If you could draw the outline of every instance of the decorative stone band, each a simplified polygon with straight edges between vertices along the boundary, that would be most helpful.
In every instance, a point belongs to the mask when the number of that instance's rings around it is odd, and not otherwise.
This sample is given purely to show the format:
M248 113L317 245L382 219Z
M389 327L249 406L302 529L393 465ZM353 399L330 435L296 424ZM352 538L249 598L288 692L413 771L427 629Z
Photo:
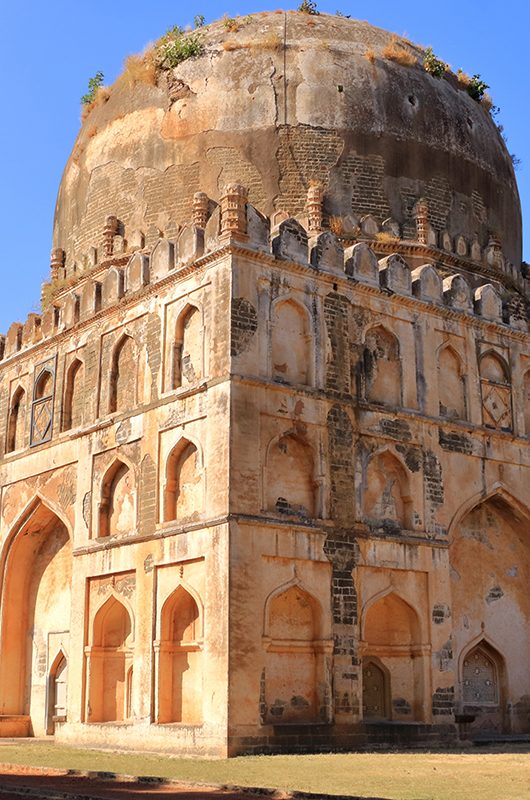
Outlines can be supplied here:
M475 274L472 287L465 276L458 271L459 256L452 254L446 257L424 245L427 254L443 264L443 278L433 264L424 264L412 270L402 254L388 251L395 247L407 252L419 244L387 234L395 229L387 219L383 224L386 232L385 238L377 239L377 221L370 214L360 220L359 235L365 238L345 247L345 238L327 230L318 233L310 229L321 221L322 201L319 187L311 187L308 193L309 231L296 219L279 211L269 220L248 202L247 190L239 184L228 184L223 190L220 205L216 206L202 191L194 196L193 222L179 229L176 225L174 238L155 237L150 248L145 248L145 235L139 230L132 231L128 241L118 233L120 224L116 216L107 217L103 233L105 258L100 262L95 248L91 248L86 270L71 275L49 303L42 317L31 313L24 324L13 323L5 337L0 337L0 358L8 358L20 351L90 318L96 313L160 281L174 271L193 268L195 262L234 241L242 243L247 248L309 269L342 277L377 290L449 308L458 313L476 315L482 320L510 326L514 330L528 333L528 316L525 294L530 296L529 283L517 269L504 261L499 241L492 237L484 253L484 261L491 263L495 281L502 283L500 265L510 278L514 288L500 295L497 287L485 275ZM51 254L52 275L58 283L64 278L66 255L62 249L56 247ZM415 210L420 232L426 217L426 212L420 203ZM473 271L473 265L462 260L463 271ZM379 259L374 250L385 251L389 254ZM447 275L448 265L456 273ZM117 239L124 247L115 247Z

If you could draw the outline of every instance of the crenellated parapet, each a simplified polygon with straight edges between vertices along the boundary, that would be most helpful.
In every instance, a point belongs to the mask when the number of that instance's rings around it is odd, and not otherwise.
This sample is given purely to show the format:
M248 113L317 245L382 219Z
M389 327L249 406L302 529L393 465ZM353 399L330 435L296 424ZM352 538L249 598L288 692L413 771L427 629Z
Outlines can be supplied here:
M297 219L279 211L268 219L249 202L246 187L233 183L225 186L218 205L203 192L195 193L193 200L193 217L186 225L169 225L170 237L157 229L125 231L116 215L105 218L100 247L92 246L84 259L85 269L66 277L66 254L59 248L52 251L51 265L54 282L45 285L43 295L49 295L42 317L31 313L24 324L13 323L0 350L3 360L45 339L89 320L97 314L135 296L161 281L194 267L224 248L236 246L310 270L343 278L356 285L397 297L409 298L521 331L528 331L527 293L529 283L520 271L504 259L499 240L492 236L487 248L480 252L481 269L473 268L479 250L478 241L468 242L459 236L455 242L441 239L442 248L433 246L426 201L418 203L415 209L417 242L401 239L398 223L390 218L380 222L372 214L350 222L351 230L337 233L330 229L322 229L322 196L319 186L309 187L308 198L309 215Z

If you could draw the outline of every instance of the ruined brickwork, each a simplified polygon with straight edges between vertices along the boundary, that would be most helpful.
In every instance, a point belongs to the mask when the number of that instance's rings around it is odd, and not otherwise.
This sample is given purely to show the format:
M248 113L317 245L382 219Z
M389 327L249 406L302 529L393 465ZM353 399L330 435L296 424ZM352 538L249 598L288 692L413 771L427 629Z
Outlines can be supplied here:
M373 744L451 742L464 733L530 733L529 637L530 523L530 338L526 308L530 285L516 260L520 252L518 199L498 136L470 97L453 99L486 139L478 164L462 158L462 170L442 175L417 122L415 152L425 174L398 176L393 166L399 151L373 137L367 94L356 110L330 110L329 92L311 106L314 63L291 46L284 62L297 86L280 80L269 97L279 45L255 55L269 65L252 111L232 97L210 109L217 126L197 132L202 118L185 107L210 102L215 92L201 69L251 82L241 65L255 46L221 48L220 28L214 24L206 33L210 56L183 63L172 76L190 91L171 95L171 86L125 88L89 116L63 179L57 211L51 291L42 314L12 325L1 341L0 448L0 737L53 734L58 741L208 755L357 747ZM306 36L323 60L361 58L367 44L382 45L389 36L362 23L293 13L257 15L243 35ZM379 125L387 137L396 134L392 103L403 86L409 115L412 96L461 91L410 68L369 63L365 68L396 71L392 101L379 94ZM510 178L495 208L485 187L506 173ZM361 91L342 74L340 103ZM127 125L134 147L114 135ZM329 64L319 79L336 84ZM166 90L173 101L169 112L160 99Z

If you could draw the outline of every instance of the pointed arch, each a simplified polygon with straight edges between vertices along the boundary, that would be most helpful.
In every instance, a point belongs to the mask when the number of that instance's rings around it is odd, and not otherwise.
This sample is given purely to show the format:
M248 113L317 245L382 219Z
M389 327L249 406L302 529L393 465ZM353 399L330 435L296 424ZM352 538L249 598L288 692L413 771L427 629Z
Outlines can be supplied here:
M194 385L204 377L204 337L202 313L198 305L188 302L179 314L176 321L174 343L172 388L178 388L183 386Z
M289 581L277 587L271 591L265 600L263 626L264 636L272 638L270 620L274 602L278 598L293 590L299 593L311 607L316 626L314 639L320 639L322 635L323 614L321 605L317 598L312 595L303 585L299 578L294 578Z
M89 668L87 672L89 676L89 709L88 718L90 722L122 721L128 719L131 712L131 697L132 675L134 626L133 617L122 599L113 592L102 604L94 615L91 634L92 645L88 648Z
M83 418L83 394L84 372L84 363L80 359L76 357L69 366L66 375L62 419L62 430L65 431L75 428L82 424Z
M453 419L467 419L467 412L465 374L461 357L455 348L450 344L446 343L439 348L437 361L438 381L439 415Z
M136 526L136 491L134 471L122 458L116 458L108 468L102 480L99 508L98 533L99 538L128 533L134 530Z
M263 645L265 652L265 701L262 716L264 722L276 721L287 722L316 721L325 706L324 694L326 685L324 654L331 650L332 643L322 640L322 610L319 601L295 579L275 589L266 599L264 610L264 628Z
M313 337L311 331L311 316L306 306L292 296L288 295L276 299L273 303L271 309L271 374L273 379L282 383L308 385L313 384Z
M505 360L497 351L490 349L480 356L479 365L482 405L483 424L487 427L510 431L512 427L512 398L509 366Z
M422 643L422 628L420 616L414 607L390 586L369 600L363 609L362 620L361 648L364 664L377 660L386 672L376 678L393 702L384 704L388 719L405 721L425 721L427 715L425 686L430 665L430 649ZM367 703L368 716L373 716ZM366 676L370 680L375 676Z
M530 642L528 638L528 587L530 583L530 552L529 548L530 516L528 507L516 498L499 482L463 505L452 520L449 530L449 558L452 602L453 648L458 661L460 678L456 700L460 707L473 706L475 719L471 729L495 732L530 732L530 723L527 712L520 706L519 698L530 694L530 675L527 670L521 670L519 665L530 662ZM474 665L468 658L466 678L463 663L472 649ZM490 681L490 692L482 679ZM498 690L496 696L492 695L494 684ZM508 706L512 709L509 716L505 714Z
M530 507L509 490L504 483L497 481L486 487L485 490L477 493L461 504L451 519L448 530L449 541L453 537L461 521L471 512L477 507L490 500L499 503L503 503L512 510L517 519L530 523Z
M204 504L204 496L202 454L196 442L186 437L182 437L169 453L166 464L163 503L163 522L185 519L195 519L202 512Z
M52 395L53 393L53 388L54 378L52 373L49 369L43 368L35 381L33 397L34 400L41 400Z
M11 399L7 430L6 445L6 453L13 452L24 446L24 436L26 404L26 394L24 388L19 385L15 390Z
M203 612L202 603L197 593L189 586L181 582L168 597L162 607L160 621L160 641L154 644L158 657L158 719L159 723L184 722L195 725L202 721L203 669L202 641L203 637Z
M301 517L315 517L319 512L317 492L318 487L315 477L315 462L313 449L310 444L294 432L287 432L272 438L267 448L263 474L263 488L264 508L277 513L297 515Z
M112 413L131 409L136 407L138 400L138 349L136 341L133 336L125 332L118 340L112 353L111 364L109 402L109 412Z
M363 514L369 524L384 525L398 529L412 529L412 501L409 475L400 458L389 447L377 451L371 455L366 466L363 484Z
M502 356L496 351L491 349L481 354L479 361L479 368L481 377L495 383L505 384L510 382L510 372L508 364Z
M59 630L67 632L70 627L72 548L69 524L54 512L48 502L36 494L10 529L2 550L1 569L0 684L0 714L24 716L31 722L35 735L45 735L48 724L48 708L46 698L48 673L39 669L42 657L49 664L50 633Z
M57 722L63 722L67 720L68 697L68 658L62 645L57 652L52 662L48 672L48 687L47 695L48 699L47 720L47 734L51 735L55 733L55 726Z
M398 337L383 325L377 324L368 328L365 332L364 340L363 365L365 396L367 400L380 404L398 407L402 405L402 375L400 351L400 345Z

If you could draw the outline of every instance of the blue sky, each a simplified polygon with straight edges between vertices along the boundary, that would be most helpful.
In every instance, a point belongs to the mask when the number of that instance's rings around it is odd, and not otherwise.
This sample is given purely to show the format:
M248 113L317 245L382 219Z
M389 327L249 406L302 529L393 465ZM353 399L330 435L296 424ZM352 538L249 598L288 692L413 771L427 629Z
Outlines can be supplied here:
M301 2L256 2L225 0L222 6L209 0L196 0L197 4L152 0L126 0L79 2L28 0L23 4L0 0L0 95L3 108L0 129L1 176L0 217L2 224L2 290L0 294L0 331L5 332L13 320L24 320L28 312L39 310L40 284L48 275L54 205L62 171L79 129L80 101L89 77L102 69L109 84L119 74L124 57L140 50L174 24L191 24L194 14L203 14L209 22L227 13L232 16L263 10L294 9ZM441 58L471 74L479 72L488 83L508 139L508 148L522 160L517 173L522 202L525 233L524 258L530 262L530 73L528 69L528 29L530 25L530 5L522 0L488 2L410 0L406 3L387 0L361 4L352 0L320 0L317 5L322 12L333 13L337 10L431 46Z

